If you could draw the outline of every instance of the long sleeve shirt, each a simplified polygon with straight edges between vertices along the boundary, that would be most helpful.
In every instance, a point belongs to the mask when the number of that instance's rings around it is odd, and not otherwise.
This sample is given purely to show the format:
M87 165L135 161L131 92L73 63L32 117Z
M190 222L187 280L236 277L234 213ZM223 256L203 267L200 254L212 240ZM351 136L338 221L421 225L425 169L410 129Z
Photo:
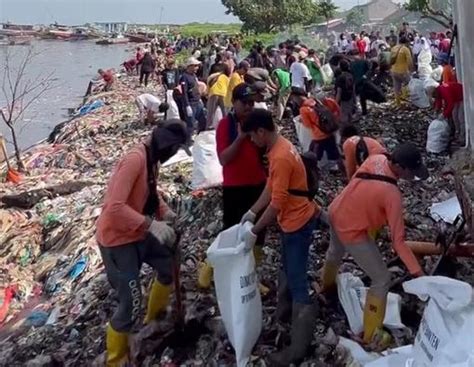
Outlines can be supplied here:
M185 71L180 79L180 84L184 98L185 106L196 104L200 101L200 96L198 84L198 80L196 76Z
M443 110L443 116L446 118L450 118L456 105L457 104L463 101L463 88L461 83L456 82L454 83L444 83L440 85L437 89L437 95L434 106L435 110Z

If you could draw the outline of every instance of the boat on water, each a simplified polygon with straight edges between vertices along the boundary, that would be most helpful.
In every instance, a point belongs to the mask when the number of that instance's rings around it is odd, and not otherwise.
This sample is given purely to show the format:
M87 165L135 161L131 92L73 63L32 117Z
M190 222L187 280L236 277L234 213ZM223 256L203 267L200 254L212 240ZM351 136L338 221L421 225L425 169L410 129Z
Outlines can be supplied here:
M0 39L0 46L25 46L30 45L33 38L33 36L7 36L9 37L4 37Z
M39 31L32 25L23 25L15 24L7 22L8 23L2 23L1 26L0 31L0 35L9 36L35 36L39 34Z
M141 43L147 43L152 41L155 37L155 33L142 31L137 31L139 32L131 32L124 35L128 38L129 38L130 42Z
M125 37L122 35L112 35L111 37L103 38L96 41L96 44L101 45L106 45L125 44L130 42L129 38Z

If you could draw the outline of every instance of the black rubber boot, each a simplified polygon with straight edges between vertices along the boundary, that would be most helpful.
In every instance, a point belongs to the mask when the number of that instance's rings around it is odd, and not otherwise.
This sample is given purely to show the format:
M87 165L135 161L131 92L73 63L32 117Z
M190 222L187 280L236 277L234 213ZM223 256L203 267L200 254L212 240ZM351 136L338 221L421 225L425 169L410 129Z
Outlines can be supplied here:
M288 283L285 274L282 269L279 273L278 280L277 301L277 305L275 315L276 320L282 323L289 323L292 312L292 304L291 295L288 287Z

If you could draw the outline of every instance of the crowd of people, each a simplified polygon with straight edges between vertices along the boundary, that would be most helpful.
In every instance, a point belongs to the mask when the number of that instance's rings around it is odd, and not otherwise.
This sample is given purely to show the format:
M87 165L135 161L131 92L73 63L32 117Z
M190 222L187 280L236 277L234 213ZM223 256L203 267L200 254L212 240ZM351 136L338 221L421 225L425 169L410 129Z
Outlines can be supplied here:
M196 48L183 67L179 69L170 53L156 49L137 50L136 64L125 66L128 72L134 73L139 65L140 83L148 84L151 75L166 91L164 100L156 91L137 96L137 105L144 121L153 123L157 114L165 114L165 119L154 128L148 140L127 154L119 163L110 180L102 212L97 223L97 238L110 282L118 292L119 305L107 328L107 364L115 367L128 356L128 336L140 312L141 297L139 271L144 261L157 271L150 293L145 322L153 321L167 306L171 290L173 249L176 237L172 224L176 216L156 191L159 167L183 147L189 153L193 133L216 128L216 151L223 173L223 230L238 224L246 224L240 234L247 247L254 250L257 266L262 260L266 229L276 222L281 232L281 265L275 319L291 323L291 343L281 351L268 357L270 366L287 366L302 360L312 339L317 313L315 302L310 296L307 276L309 249L313 240L312 233L318 228L330 231L330 242L321 276L321 296L334 292L338 270L345 253L349 253L371 281L364 310L363 342L368 345L385 343L389 340L382 326L391 278L376 241L379 230L388 223L393 247L413 277L424 275L419 262L405 242L402 194L397 184L399 180L427 179L428 174L420 152L411 142L404 142L390 152L375 138L360 135L355 123L360 99L362 114L368 114L367 101L382 102L386 100L386 88L393 83L396 105L402 106L404 88L416 70L421 77L432 77L432 72L422 71L437 61L432 48L437 49L444 65L441 79L426 90L436 101L435 108L444 108L444 117L454 119L453 109L462 101L462 87L455 79L448 41L451 34L437 36L438 43L419 36L404 24L398 36L393 30L384 40L379 34L341 35L329 61L329 69L321 63L322 56L297 40L289 40L275 47L256 44L244 59L234 44L212 45L207 53ZM318 180L328 179L327 171L319 169L324 159L329 161L329 171L339 171L345 179L346 186L326 209L313 200ZM312 142L306 152L300 154L296 146L279 133L279 126L293 121L287 117L297 117L310 132ZM199 268L198 287L210 288L212 269L207 262ZM165 61L156 63L159 52L164 52ZM333 76L333 87L327 88Z

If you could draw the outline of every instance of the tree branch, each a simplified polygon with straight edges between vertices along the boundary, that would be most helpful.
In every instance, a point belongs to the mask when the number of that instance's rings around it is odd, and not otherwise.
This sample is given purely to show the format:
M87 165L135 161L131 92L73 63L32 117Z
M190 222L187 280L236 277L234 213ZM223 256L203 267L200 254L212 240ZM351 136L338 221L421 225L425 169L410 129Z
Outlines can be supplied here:
M420 18L426 19L430 19L436 22L446 28L449 28L449 24L447 24L442 20L432 15L428 14L424 14L420 16L422 17Z

